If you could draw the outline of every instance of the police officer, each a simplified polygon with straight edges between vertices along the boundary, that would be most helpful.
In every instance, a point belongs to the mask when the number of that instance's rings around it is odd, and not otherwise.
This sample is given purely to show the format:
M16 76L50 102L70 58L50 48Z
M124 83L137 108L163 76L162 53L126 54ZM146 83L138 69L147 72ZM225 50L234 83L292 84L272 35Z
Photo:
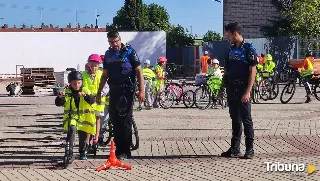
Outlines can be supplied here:
M135 51L131 46L121 43L121 37L117 31L109 31L107 36L110 47L105 54L105 59L103 65L103 73L97 95L97 102L101 101L100 93L103 89L104 86L107 80L110 88L109 93L110 98L109 103L109 116L112 122L113 126L114 139L116 146L116 156L120 159L125 159L131 157L130 147L132 142L132 124L133 102L136 79L136 74L139 82L139 91L138 95L139 101L143 102L145 94L144 91L144 79L139 59Z
M220 155L223 157L241 157L240 149L240 145L242 130L242 123L244 127L246 150L244 158L251 159L254 155L253 143L254 139L254 135L253 124L251 114L250 93L255 80L256 72L256 65L258 64L256 50L251 44L244 42L244 39L242 35L242 28L240 24L236 23L230 23L225 28L226 38L232 45L226 57L225 64L224 86L226 87L229 109L229 113L232 120L232 132L231 147Z

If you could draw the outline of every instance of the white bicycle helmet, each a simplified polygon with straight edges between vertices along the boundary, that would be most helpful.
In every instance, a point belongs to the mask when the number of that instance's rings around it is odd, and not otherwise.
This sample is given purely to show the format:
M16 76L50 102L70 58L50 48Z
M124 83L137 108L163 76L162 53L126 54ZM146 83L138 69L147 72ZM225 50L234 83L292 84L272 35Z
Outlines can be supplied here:
M213 59L212 63L215 64L219 64L219 61L217 59Z
M144 63L150 65L150 60L146 59Z

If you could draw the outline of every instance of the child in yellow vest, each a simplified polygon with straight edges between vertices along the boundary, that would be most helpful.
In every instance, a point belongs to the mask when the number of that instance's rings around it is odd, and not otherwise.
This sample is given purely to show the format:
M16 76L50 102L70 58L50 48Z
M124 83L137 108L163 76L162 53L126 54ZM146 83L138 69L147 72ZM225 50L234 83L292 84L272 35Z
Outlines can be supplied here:
M75 135L78 130L79 142L79 151L81 160L87 160L86 149L88 144L87 135L96 133L95 120L95 115L94 111L91 105L95 103L95 99L88 89L82 87L82 74L77 71L73 71L68 74L68 81L70 85L65 91L61 92L59 96L55 100L55 106L64 106L64 114L63 119L64 129L68 131L68 122L70 119L70 128L68 137L69 147L70 150L69 155L64 155L69 157L69 164L74 160L73 151L73 147L75 139Z
M89 56L88 60L88 64L89 70L82 72L83 80L83 86L91 91L93 95L96 95L99 87L100 81L102 75L102 71L98 68L102 62L101 56L97 54L93 54ZM93 143L96 147L97 145L100 132L100 118L105 115L104 114L104 110L106 97L102 95L101 102L101 104L96 104L92 106L95 108L96 114L96 134L93 139ZM90 135L87 136L90 137Z

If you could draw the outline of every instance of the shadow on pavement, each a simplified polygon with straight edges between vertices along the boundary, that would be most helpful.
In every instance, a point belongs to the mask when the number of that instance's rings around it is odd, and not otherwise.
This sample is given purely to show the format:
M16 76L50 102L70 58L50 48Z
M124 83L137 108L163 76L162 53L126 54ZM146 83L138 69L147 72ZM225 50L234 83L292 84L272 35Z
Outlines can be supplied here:
M17 105L7 104L0 104L0 107L19 107Z
M26 115L21 115L24 116L28 116L32 117L39 116L60 116L60 117L64 115L62 113L48 114L42 113L44 114L40 114Z
M190 158L216 158L221 156L217 155L165 155L163 156L132 156L132 159L148 159L152 160L153 159L173 159Z

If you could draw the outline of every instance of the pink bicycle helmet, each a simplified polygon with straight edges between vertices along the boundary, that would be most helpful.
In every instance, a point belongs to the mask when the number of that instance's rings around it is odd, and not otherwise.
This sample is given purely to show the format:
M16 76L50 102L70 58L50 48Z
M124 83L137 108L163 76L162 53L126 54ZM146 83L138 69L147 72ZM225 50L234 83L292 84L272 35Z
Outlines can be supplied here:
M93 54L88 57L88 62L91 61L95 62L102 63L102 59L101 59L100 55L97 54Z
M159 57L157 61L163 63L163 62L167 62L167 59L166 58L161 56L162 57Z

